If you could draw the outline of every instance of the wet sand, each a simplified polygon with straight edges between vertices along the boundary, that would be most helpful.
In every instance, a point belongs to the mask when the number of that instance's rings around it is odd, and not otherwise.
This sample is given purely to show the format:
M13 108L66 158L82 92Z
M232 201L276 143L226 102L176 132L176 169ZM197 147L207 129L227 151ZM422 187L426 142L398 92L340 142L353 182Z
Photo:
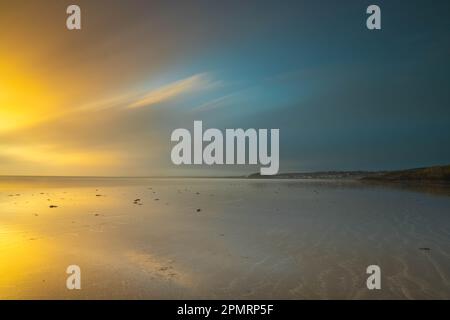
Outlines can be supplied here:
M0 299L217 299L450 299L450 197L444 192L436 193L364 184L348 181L208 179L50 178L2 177L0 181ZM66 290L66 267L73 264L80 265L82 274L82 290ZM382 289L369 291L366 287L366 266L378 264L382 271Z

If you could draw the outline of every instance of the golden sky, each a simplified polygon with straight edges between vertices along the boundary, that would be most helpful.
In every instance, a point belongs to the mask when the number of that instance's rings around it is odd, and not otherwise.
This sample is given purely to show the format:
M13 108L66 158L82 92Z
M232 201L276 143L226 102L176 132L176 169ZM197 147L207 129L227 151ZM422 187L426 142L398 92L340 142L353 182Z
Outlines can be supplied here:
M65 26L65 2L47 1L45 5L27 1L12 5L1 5L0 10L0 107L0 175L130 175L157 174L162 152L168 148L169 141L162 147L158 134L152 134L152 107L215 86L207 72L188 72L165 79L161 77L171 56L170 49L175 43L169 44L146 25L137 11L122 12L118 10L105 13L100 6L84 5L82 13L83 29L79 31L68 31ZM95 11L98 15L97 20L92 16ZM141 38L145 30L146 42ZM118 25L110 22L120 19Z

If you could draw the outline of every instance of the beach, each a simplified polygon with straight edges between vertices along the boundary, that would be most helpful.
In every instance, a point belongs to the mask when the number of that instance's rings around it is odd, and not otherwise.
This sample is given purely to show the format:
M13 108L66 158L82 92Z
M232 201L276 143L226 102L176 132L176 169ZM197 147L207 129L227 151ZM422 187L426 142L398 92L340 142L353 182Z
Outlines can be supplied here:
M0 299L450 299L450 197L448 192L434 192L389 186L365 184L354 180L277 179L161 178L0 177ZM366 286L366 267L374 264L381 267L381 290L368 290ZM66 267L77 264L81 269L81 290L67 290L66 285Z

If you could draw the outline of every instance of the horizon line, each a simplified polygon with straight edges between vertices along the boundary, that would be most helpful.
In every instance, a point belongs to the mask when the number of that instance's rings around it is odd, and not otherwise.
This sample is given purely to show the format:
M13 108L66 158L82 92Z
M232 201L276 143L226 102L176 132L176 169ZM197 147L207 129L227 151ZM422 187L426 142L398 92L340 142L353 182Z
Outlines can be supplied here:
M147 179L151 178L155 179L178 178L246 178L255 175L260 175L259 171L250 173L238 175L161 175L125 176L127 175L119 176L95 175L19 175L4 175L0 174L0 178L18 178L16 177L25 178L69 178L116 178L143 179ZM395 170L330 170L308 171L300 171L282 172L272 175L266 176L269 178L275 176L291 174L306 174L329 173L372 173L389 172L410 170L446 166L450 166L450 164L446 164L444 165L436 165L410 168Z

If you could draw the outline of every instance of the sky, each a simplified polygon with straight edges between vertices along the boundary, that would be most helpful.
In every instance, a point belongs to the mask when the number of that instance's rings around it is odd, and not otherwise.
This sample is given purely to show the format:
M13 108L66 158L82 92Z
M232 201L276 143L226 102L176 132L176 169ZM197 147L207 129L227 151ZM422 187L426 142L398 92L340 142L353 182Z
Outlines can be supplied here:
M170 152L174 144L170 140L170 133L177 128L192 129L194 120L202 120L204 128L280 128L280 172L334 170L392 170L450 163L450 18L450 3L446 1L369 1L359 0L337 1L190 1L98 0L94 1L34 0L0 1L0 175L86 175L105 176L230 175L258 172L260 166L176 166L171 163ZM66 7L71 4L79 4L82 16L82 30L69 31L66 27ZM381 7L382 30L369 31L366 27L366 9L372 3Z

